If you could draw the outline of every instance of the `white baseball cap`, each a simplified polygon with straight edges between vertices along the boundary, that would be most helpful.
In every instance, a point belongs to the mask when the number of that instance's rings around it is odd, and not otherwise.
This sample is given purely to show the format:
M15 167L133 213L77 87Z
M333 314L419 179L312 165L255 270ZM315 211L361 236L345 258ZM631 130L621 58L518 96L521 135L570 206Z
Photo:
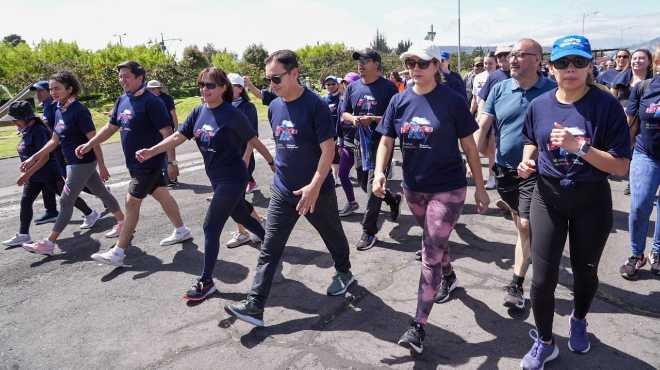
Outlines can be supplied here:
M409 50L401 54L400 59L403 60L406 58L413 56L416 56L423 60L429 61L433 59L442 60L442 49L431 41L427 40L422 40L415 43L409 48Z
M150 80L147 84L146 88L160 88L162 87L161 83L157 80Z
M229 73L227 76L229 80L232 85L240 85L241 87L245 87L245 85L244 78L238 74L236 73Z

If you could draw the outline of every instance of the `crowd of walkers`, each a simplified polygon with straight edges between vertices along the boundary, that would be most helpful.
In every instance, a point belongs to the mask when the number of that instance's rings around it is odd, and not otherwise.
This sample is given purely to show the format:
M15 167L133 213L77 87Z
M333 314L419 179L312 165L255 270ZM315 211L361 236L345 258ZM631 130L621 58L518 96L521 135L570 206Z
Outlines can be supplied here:
M299 218L303 215L320 235L333 260L336 272L327 287L327 295L342 296L356 280L351 272L350 247L340 220L359 209L349 174L354 167L359 187L367 194L361 235L354 248L362 252L377 245L381 202L388 204L390 220L397 221L402 197L388 188L396 140L402 153L403 196L423 232L419 257L421 264L416 313L397 343L422 354L428 317L434 304L445 302L459 283L449 250L449 237L463 210L470 176L475 186L474 201L480 214L491 204L487 189L496 189L500 198L494 204L511 214L517 237L511 281L504 288L503 304L519 310L525 307L523 282L532 263L530 296L536 329L529 331L534 343L520 364L523 369L541 369L560 354L553 338L554 297L564 245L568 237L573 278L574 308L571 316L568 346L572 352L587 353L590 347L586 318L598 287L598 265L612 226L612 198L608 177L630 178L630 257L619 270L623 277L632 280L647 262L654 274L660 275L660 226L656 223L651 253L644 255L647 231L660 179L660 50L618 50L615 57L596 66L588 39L572 34L555 40L546 66L542 45L527 37L474 60L473 69L463 78L449 68L449 54L430 41L418 42L400 56L408 78L394 71L385 78L380 54L368 49L352 54L358 70L342 77L328 76L321 82L328 93L322 97L302 84L297 54L288 50L276 51L265 60L266 89L259 90L248 77L211 67L200 71L197 81L202 101L179 126L173 100L158 80L146 81L146 70L134 60L117 65L116 72L124 94L116 100L108 123L97 132L90 112L78 99L82 88L76 76L64 70L32 85L44 113L38 118L29 102L14 102L3 120L15 123L21 138L17 148L21 163L17 184L23 187L18 234L2 243L42 255L53 255L57 239L71 220L74 206L84 214L83 228L92 228L101 216L79 196L83 191L98 197L117 223L104 237L119 239L108 251L92 254L91 259L111 266L122 267L138 222L142 200L149 194L158 201L175 230L160 242L161 246L180 243L193 238L168 187L176 185L179 172L174 149L188 139L196 141L213 191L203 225L205 258L200 276L183 295L186 300L202 300L216 291L212 276L220 248L220 236L230 216L239 226L226 245L231 248L250 243L261 244L254 280L245 300L224 306L229 314L257 326L264 326L263 315L274 277L288 239ZM110 177L100 144L119 131L130 180L123 209L104 183ZM274 172L266 218L259 215L244 196L254 190L255 149ZM268 106L268 118L275 143L274 158L258 137L257 112L248 91ZM29 234L34 202L41 192L46 210L34 223L55 222L49 237L34 242ZM346 204L338 206L335 183L345 192ZM482 175L480 154L488 158L488 177ZM58 212L54 195L61 195Z

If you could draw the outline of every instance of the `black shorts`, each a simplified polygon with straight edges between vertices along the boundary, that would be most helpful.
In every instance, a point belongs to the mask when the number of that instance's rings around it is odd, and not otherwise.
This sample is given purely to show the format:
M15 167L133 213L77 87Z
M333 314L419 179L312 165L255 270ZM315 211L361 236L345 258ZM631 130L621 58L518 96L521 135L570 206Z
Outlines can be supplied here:
M160 168L158 169L136 171L129 171L132 179L129 184L129 194L134 197L140 199L144 199L148 194L152 194L157 188L167 186L168 182Z
M529 219L530 215L530 208L532 195L536 184L536 175L533 175L526 179L519 177L516 170L510 169L496 164L493 168L495 174L497 190L502 200L514 211L522 218Z

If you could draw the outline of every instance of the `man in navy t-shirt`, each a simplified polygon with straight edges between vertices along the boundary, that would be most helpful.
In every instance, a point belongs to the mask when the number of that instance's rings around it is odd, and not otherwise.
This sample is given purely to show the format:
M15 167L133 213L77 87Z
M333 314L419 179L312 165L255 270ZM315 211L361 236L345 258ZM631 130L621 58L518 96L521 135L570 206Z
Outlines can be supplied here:
M89 151L95 146L105 141L119 130L127 167L131 176L131 180L126 198L126 218L117 243L117 250L125 251L129 245L138 222L142 200L149 194L157 200L176 228L172 234L160 242L161 246L179 243L192 238L190 230L183 224L178 205L167 189L167 183L161 169L165 158L162 154L141 163L135 157L136 151L154 146L164 138L172 134L171 118L162 101L156 96L147 90L144 83L145 71L140 64L134 61L127 61L117 66L120 82L125 93L117 99L108 124L104 127L88 142L77 149L76 154L81 155ZM177 163L170 159L168 169L171 176L175 178ZM173 157L173 153L167 152L168 159Z
M375 51L369 49L353 53L353 59L358 61L358 71L362 78L352 83L347 87L343 104L341 108L343 121L352 122L357 127L360 147L362 169L368 175L363 177L361 187L369 194L366 210L362 221L363 231L362 235L356 246L357 250L366 250L371 248L377 240L376 235L378 231L378 217L383 200L390 206L392 222L396 220L399 214L401 195L391 193L388 189L383 199L376 196L372 193L372 186L374 175L376 154L381 135L376 129L391 99L399 91L394 84L380 75L381 56Z
M531 101L546 92L556 87L555 83L539 74L538 69L542 56L542 46L533 39L522 39L514 47L509 55L509 59L512 78L503 81L495 85L487 98L483 112L480 116L479 148L484 153L487 149L487 137L492 125L495 129L496 143L496 160L495 165L496 187L501 198L499 207L510 211L518 233L516 247L512 281L506 286L504 304L520 309L524 307L523 282L528 268L531 255L529 225L531 199L536 183L536 175L523 180L518 176L516 170L522 158L523 146L522 130L526 112Z
M336 274L327 290L327 295L343 295L355 280L350 270L349 247L339 218L336 195L332 178L329 173L335 149L335 126L327 106L319 96L298 83L299 70L297 54L289 50L280 50L270 55L266 61L266 75L272 90L279 97L270 103L268 114L276 146L275 172L268 211L266 233L261 249L252 288L246 299L237 304L225 306L226 311L240 319L257 326L263 326L263 315L265 303L269 294L273 279L287 241L299 217L304 215L321 236L335 263Z

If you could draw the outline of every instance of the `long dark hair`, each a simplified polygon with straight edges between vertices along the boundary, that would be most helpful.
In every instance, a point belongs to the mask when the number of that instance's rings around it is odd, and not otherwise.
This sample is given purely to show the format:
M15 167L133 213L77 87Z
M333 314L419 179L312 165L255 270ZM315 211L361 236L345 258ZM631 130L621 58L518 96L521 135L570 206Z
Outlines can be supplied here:
M64 85L65 89L71 88L72 92L71 91L71 96L78 97L80 96L82 89L81 84L75 74L67 70L63 70L51 75L50 80L54 80Z
M250 100L249 94L247 93L247 89L245 87L241 86L241 90L240 97L245 101L249 102Z
M224 86L225 90L222 96L223 101L230 102L233 100L233 91L232 86L225 72L221 69L213 67L207 67L200 72L197 79L198 83L202 82L204 76L206 76L214 82L220 86Z
M653 56L650 51L650 50L643 48L641 48L634 51L631 56L630 63L631 69L632 67L632 55L633 55L638 52L641 52L645 54L647 58L648 62L648 64L645 78L649 78L653 77L653 69L654 61Z

